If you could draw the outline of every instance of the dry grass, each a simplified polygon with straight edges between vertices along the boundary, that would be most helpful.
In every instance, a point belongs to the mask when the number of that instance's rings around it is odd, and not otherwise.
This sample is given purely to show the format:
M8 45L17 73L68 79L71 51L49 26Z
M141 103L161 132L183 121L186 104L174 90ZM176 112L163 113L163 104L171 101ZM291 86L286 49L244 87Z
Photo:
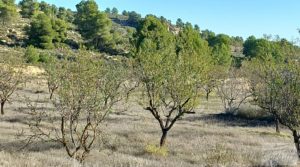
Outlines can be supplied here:
M278 135L274 133L273 125L256 122L248 122L244 120L219 116L222 109L220 101L213 97L209 102L204 102L197 110L196 114L185 117L176 124L171 130L167 139L167 148L161 151L156 149L155 145L158 145L161 133L157 122L152 118L151 114L144 110L139 105L132 101L125 104L118 105L102 127L105 133L101 137L97 143L95 148L82 166L101 167L108 167L112 166L119 167L166 167L170 166L183 167L216 166L297 166L297 158L292 139L288 130L283 130L282 135ZM81 166L78 163L68 158L62 146L56 143L46 143L38 142L20 151L19 148L24 144L21 139L15 136L21 131L28 132L29 127L25 124L27 117L23 112L27 109L24 100L24 96L37 100L42 104L52 108L47 103L48 94L44 82L40 80L32 80L22 89L18 90L12 103L6 106L6 115L0 117L0 166L7 167L21 167L26 166L30 167L49 166Z

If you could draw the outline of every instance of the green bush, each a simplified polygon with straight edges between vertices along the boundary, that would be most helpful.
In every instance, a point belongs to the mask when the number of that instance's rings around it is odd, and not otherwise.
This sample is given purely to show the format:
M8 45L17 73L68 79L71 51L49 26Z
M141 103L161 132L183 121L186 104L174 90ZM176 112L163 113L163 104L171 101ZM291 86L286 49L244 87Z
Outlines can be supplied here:
M37 49L32 46L31 46L27 47L24 57L25 57L26 64L27 63L37 63L39 60L40 59L39 54L37 50Z
M38 62L45 63L49 63L50 62L52 57L51 56L51 55L43 53L44 54L40 54L39 57L39 58Z
M264 111L260 107L253 105L249 104L246 104L242 105L239 109L236 114L237 117L248 119L265 120L272 118L272 116L268 113Z
M160 147L155 145L149 144L151 145L147 145L145 148L145 152L150 153L150 154L159 156L166 157L168 154L168 149L165 147Z

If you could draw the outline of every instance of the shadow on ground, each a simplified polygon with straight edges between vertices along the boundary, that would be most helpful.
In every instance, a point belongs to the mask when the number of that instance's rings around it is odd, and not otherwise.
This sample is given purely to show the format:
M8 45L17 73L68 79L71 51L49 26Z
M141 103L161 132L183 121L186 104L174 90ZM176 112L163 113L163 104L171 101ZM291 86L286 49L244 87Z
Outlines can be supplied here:
M202 121L206 123L220 124L223 125L230 126L249 127L269 126L273 126L274 124L273 118L271 117L267 117L256 119L243 118L232 114L226 113L219 113L217 114L210 114L204 115L197 117L192 117L188 118L188 121Z
M6 142L0 142L0 151L5 151L9 152L14 151L34 152L43 152L54 149L59 149L63 148L62 144L61 144L57 142L51 142L35 141L27 146L25 148L24 146L26 145L26 141L22 140L14 140L16 141Z

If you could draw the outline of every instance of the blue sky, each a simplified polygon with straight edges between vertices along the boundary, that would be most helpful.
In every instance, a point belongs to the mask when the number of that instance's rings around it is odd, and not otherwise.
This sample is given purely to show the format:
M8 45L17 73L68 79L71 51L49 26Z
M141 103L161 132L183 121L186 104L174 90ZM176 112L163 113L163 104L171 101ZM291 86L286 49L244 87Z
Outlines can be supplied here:
M290 40L300 37L296 29L300 27L300 0L96 0L101 10L105 10L106 7L117 7L121 13L124 10L131 11L135 11L142 14L143 16L147 14L154 14L158 16L163 16L175 23L176 19L179 18L186 22L187 21L199 25L201 30L208 29L218 33L224 33L233 36L241 36L245 38L251 35L261 37L265 34L278 35L287 39ZM46 2L70 8L75 10L75 5L81 1L79 0L45 0Z

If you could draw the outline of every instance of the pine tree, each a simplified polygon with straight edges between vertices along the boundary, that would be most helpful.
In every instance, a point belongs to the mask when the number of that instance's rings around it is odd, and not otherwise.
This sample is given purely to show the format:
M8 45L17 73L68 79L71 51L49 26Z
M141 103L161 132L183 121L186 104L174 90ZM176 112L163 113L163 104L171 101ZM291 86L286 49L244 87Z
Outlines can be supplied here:
M53 44L52 42L55 36L55 32L52 27L51 20L46 14L42 13L38 15L37 15L35 19L31 22L30 27L27 27L28 43L36 47L47 49L53 48Z
M21 8L21 12L19 13L23 16L22 17L26 18L30 18L35 15L36 15L39 10L39 2L38 4L37 0L21 0L19 4Z
M110 33L112 24L110 19L109 19L105 13L101 12L98 10L98 6L94 0L89 0L85 1L82 1L78 4L76 5L77 11L75 22L78 27L80 33L87 41L93 47L97 49L104 50L110 45L112 38L112 34Z
M0 0L0 21L2 22L3 26L4 24L12 22L18 15L17 8L15 4L14 0L2 0L2 1Z

